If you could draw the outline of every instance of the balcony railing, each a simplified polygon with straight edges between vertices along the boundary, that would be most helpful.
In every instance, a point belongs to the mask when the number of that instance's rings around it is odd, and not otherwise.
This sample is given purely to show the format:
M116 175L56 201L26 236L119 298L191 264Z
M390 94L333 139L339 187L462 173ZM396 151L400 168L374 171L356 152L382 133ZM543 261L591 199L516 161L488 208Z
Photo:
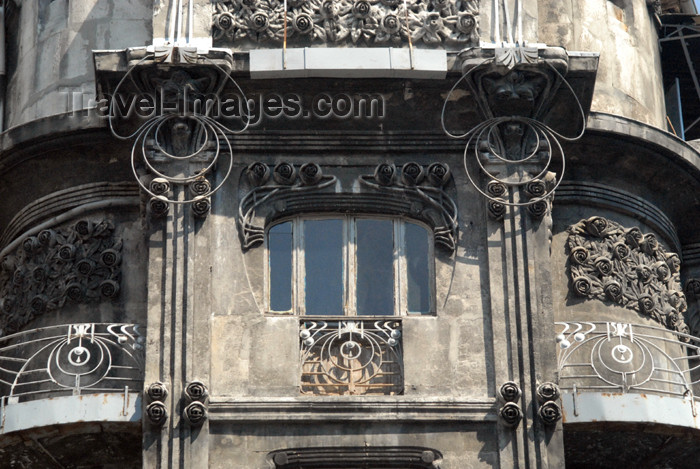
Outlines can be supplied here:
M397 320L354 320L318 321L302 320L300 326L301 370L301 392L307 394L330 395L390 395L401 394L403 390L403 378L401 322Z
M25 331L0 338L0 400L5 404L64 395L76 395L105 392L121 392L127 389L141 389L143 381L143 346L145 339L138 325L131 324L83 323L48 327Z
M599 392L636 393L655 393L693 399L700 389L700 339L690 335L654 326L609 322L557 322L559 386L564 390Z

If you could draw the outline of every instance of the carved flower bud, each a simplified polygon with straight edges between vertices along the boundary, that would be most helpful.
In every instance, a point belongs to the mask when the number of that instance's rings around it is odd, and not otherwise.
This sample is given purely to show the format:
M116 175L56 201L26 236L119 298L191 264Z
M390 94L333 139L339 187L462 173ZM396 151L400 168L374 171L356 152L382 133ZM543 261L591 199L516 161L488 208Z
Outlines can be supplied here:
M307 163L302 165L300 169L300 178L303 185L314 185L321 181L322 177L322 172L321 168L318 164L314 163Z
M192 210L193 214L197 217L204 217L210 212L211 206L210 198L205 196L198 196L191 205Z
M75 269L79 274L83 276L87 276L91 274L95 267L95 262L91 259L86 258L78 261L75 265Z
M635 227L628 229L625 233L625 239L628 245L634 248L638 248L643 239L643 235L639 229Z
M302 13L297 15L293 23L293 29L301 34L307 34L313 30L314 25L313 20L311 16L305 13Z
M546 193L546 186L544 182L538 179L535 179L526 184L525 191L528 196L532 198L536 198L543 197Z
M149 204L150 211L153 216L158 217L163 217L168 213L169 209L169 204L167 200L164 196L158 196L150 199Z
M578 295L585 296L590 293L591 285L590 281L586 277L580 276L573 279L573 286L574 290Z
M608 227L608 222L605 218L599 217L592 217L587 220L586 225L586 229L588 233L594 236L599 237L604 236L606 231Z
M102 296L108 298L112 298L116 297L119 291L119 285L116 281L112 280L104 280L99 287L100 292Z
M693 300L700 299L700 279L695 278L691 278L686 281L685 287L685 292L689 299Z
M672 274L678 273L680 271L681 263L679 256L675 253L667 253L666 258L666 262Z
M450 3L450 0L431 0L430 2L433 7L434 10L440 10L448 7Z
M575 263L581 265L585 263L588 259L589 254L587 249L581 246L577 246L572 249L570 255L570 259Z
M25 269L20 267L16 269L13 273L12 278L12 283L17 286L23 285L25 278L26 273Z
M66 286L65 293L66 297L72 301L77 303L83 300L84 295L84 291L79 283L74 282L70 283Z
M595 260L594 265L600 274L604 276L610 275L612 271L612 263L609 259L601 257Z
M154 178L150 183L150 190L153 194L158 195L162 195L167 194L170 190L170 184L168 180L163 178Z
M461 12L458 14L458 18L456 26L459 31L464 34L471 34L474 30L476 25L476 21L475 16L471 14L466 12Z
M651 296L647 295L643 295L639 297L638 302L639 308L641 313L648 315L650 315L655 308L655 304L654 300Z
M537 391L537 397L538 401L542 403L548 401L554 401L560 398L560 391L558 387L555 383L549 382L545 382L538 386Z
M450 170L448 165L444 163L436 162L438 163L433 163L429 166L427 171L428 175L428 182L433 186L438 187L442 187L446 185L449 180L450 174Z
M326 18L333 18L337 15L338 11L338 7L336 2L332 0L328 0L322 3L322 12Z
M641 244L646 252L651 255L654 251L658 249L659 246L657 238L654 234L649 233L644 236Z
M390 34L394 34L400 31L401 24L398 18L395 14L387 14L382 21L382 25L385 31Z
M260 186L265 184L269 180L270 174L270 170L268 166L260 162L256 162L249 165L246 169L246 175L250 183L254 186Z
M59 248L58 252L58 256L61 260L66 261L73 259L76 253L76 247L71 244L65 244Z
M30 254L31 254L37 251L41 248L41 244L37 237L32 236L25 239L22 244L23 250Z
M274 168L273 173L273 177L275 181L279 184L287 185L291 185L295 182L297 174L294 166L286 162L282 162L277 164Z
M41 314L45 312L47 308L48 299L44 294L39 294L34 296L30 302L30 306L34 313Z
M622 260L626 259L629 255L630 251L629 247L625 244L621 242L617 242L619 243L614 244L612 249L614 254L616 258Z
M207 195L211 190L211 185L208 180L202 177L202 178L196 180L190 183L189 187L190 193L194 196L203 195Z
M549 207L547 202L545 200L541 200L534 203L527 205L527 211L535 218L542 218L547 212Z
M38 283L42 283L46 278L47 274L47 269L46 267L42 265L43 266L38 266L31 270L31 276L34 281Z
M56 239L56 233L52 230L48 229L46 230L42 230L37 236L37 238L42 245L51 247L51 246L55 245Z
M265 12L259 11L250 16L249 25L252 30L258 32L262 32L266 30L269 25L269 21L268 16Z
M443 21L441 17L439 12L429 12L425 14L423 21L423 28L432 33L436 33L443 25Z
M93 223L88 220L81 220L76 223L74 228L77 233L82 237L87 237L91 235L93 231L94 227Z
M3 312L8 313L10 313L14 307L15 306L16 298L14 295L8 295L0 299L0 308Z
M145 391L151 401L165 401L168 395L168 391L166 385L161 382L154 382L147 387Z
M374 175L374 179L381 185L388 186L392 184L393 182L396 170L395 166L392 164L383 163L378 165L375 171Z
M545 425L555 425L561 417L561 410L558 404L552 401L548 401L541 405L538 411L538 414L540 418Z
M638 265L635 270L640 281L644 283L648 283L652 278L652 270L646 265Z
M507 189L504 183L498 181L492 180L487 185L487 191L491 196L496 197L504 197L507 192Z
M411 162L403 165L401 172L401 179L404 184L409 186L413 186L421 183L424 177L424 172L422 166L414 162Z
M432 463L436 460L436 456L434 452L430 450L424 450L421 454L421 461L425 463Z
M5 272L9 273L13 272L16 267L16 263L17 261L15 257L11 255L7 256L5 256L2 260L2 270Z
M234 20L232 15L228 12L223 12L215 16L214 22L216 26L220 29L224 31L228 31L234 28Z
M208 390L206 386L200 381L191 381L186 387L184 391L187 398L191 401L196 401L205 402L208 396Z
M506 211L506 207L503 203L495 201L489 201L488 205L489 215L496 220L501 220L504 216Z
M155 401L150 403L146 408L147 417L150 423L155 426L162 426L168 417L167 413L167 409L163 403L159 401Z
M658 279L663 282L667 281L671 276L671 272L668 266L665 261L659 261L653 264L653 269Z
M667 308L666 312L666 325L669 329L673 330L677 330L677 329L683 321L678 311L673 308Z
M207 417L206 412L206 407L200 402L196 401L191 403L183 410L183 418L192 426L198 426L203 424Z
M100 258L100 262L106 266L111 267L115 266L119 264L121 260L121 256L118 250L112 249L106 249L101 253Z
M623 291L620 283L614 280L609 280L604 286L604 293L608 299L614 302L620 302L623 298Z
M500 387L499 392L500 395L505 402L515 402L520 398L521 394L521 390L515 382L510 381L505 383Z
M369 2L365 0L359 0L354 3L352 8L352 12L355 17L359 19L363 19L368 17L371 12L371 6Z
M507 402L499 411L499 415L503 421L506 426L513 427L517 426L521 420L523 415L521 410L519 406L511 402Z

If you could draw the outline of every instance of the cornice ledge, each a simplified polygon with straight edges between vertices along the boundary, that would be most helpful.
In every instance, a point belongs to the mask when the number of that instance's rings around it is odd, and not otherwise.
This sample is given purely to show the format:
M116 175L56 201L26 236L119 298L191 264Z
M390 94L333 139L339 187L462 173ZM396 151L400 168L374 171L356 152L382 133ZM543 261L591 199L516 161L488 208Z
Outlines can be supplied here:
M381 398L352 397L282 398L237 398L220 396L210 400L209 413L211 421L259 421L263 420L284 421L378 421L451 421L496 422L498 406L495 398L488 398L469 400L440 399L428 400L391 397Z

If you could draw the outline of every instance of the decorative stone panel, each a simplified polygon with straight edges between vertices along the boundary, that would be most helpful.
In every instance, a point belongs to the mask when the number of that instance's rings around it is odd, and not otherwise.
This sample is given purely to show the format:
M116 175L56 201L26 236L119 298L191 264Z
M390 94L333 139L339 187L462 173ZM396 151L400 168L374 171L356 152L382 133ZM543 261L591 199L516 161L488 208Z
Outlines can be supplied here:
M479 46L479 14L480 0L372 0L288 0L285 20L284 0L226 0L217 2L213 19L213 36L216 45L236 45L242 42L281 45L286 38L290 43L307 45L320 44L335 45L388 46L407 45L409 40L431 45L452 44L461 49L466 46Z
M602 217L596 216L581 221L570 227L567 243L569 254L571 290L575 295L589 299L595 299L619 305L636 311L660 323L671 330L687 333L688 329L681 314L687 310L686 298L680 288L680 260L677 254L665 251L653 233L643 234L638 227L626 228Z
M36 317L63 307L66 303L83 304L111 300L119 296L120 282L122 241L113 237L114 226L108 221L81 220L70 227L59 229L46 229L33 236L28 236L15 251L2 259L0 275L0 336L16 332Z

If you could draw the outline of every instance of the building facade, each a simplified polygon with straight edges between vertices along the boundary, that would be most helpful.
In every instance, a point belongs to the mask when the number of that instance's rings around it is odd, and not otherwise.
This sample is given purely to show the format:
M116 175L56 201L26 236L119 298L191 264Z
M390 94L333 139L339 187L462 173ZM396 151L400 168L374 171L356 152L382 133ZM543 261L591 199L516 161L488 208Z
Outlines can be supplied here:
M691 2L503 0L6 0L3 4L0 163L0 468L122 467L283 469L695 467L700 452L700 339L700 171L697 60L698 15Z

